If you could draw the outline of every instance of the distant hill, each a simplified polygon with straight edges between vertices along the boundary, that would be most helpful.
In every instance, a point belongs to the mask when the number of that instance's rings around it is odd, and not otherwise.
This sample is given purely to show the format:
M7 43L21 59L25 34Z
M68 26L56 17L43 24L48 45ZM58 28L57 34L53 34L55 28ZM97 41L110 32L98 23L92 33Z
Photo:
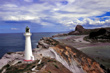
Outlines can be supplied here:
M84 35L88 34L92 32L96 32L100 29L102 29L102 28L89 29L85 29L83 26L79 25L77 25L75 29L75 31L72 31L67 34L70 35ZM110 27L105 27L104 29L107 30L108 33L110 31Z

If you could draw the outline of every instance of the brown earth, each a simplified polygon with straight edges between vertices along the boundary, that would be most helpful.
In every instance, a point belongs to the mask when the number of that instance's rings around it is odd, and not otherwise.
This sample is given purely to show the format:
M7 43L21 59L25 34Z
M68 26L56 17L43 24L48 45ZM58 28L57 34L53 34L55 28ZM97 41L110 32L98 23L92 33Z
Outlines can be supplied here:
M100 64L93 59L82 52L78 50L72 46L67 44L65 46L65 42L56 43L59 41L55 41L51 38L48 38L44 40L44 42L50 45L53 45L50 43L55 43L53 44L54 46L50 48L53 48L62 58L63 56L64 61L65 59L66 61L70 66L72 62L72 59L76 60L74 61L79 65L77 66L81 68L88 73L105 73L105 71L100 65ZM83 42L84 41L80 42L81 45ZM80 43L77 41L74 43L78 42L76 43ZM84 44L88 44L90 43L86 43ZM80 45L78 46L82 47Z
M3 72L4 73L3 71L4 70L6 70L5 73L24 73L26 72L27 73L33 73L31 72L38 73L73 73L70 71L59 62L54 59L50 58L43 57L42 60L43 61L39 64L38 65L39 60L36 60L33 62L22 63L20 62L15 65L11 66L8 64L3 67L0 71L0 73L2 73Z

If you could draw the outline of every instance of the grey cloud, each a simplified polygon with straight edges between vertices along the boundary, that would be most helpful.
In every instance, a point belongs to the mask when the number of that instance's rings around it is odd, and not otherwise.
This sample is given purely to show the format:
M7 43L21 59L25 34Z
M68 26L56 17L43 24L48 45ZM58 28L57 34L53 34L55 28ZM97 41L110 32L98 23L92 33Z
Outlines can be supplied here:
M17 0L10 0L10 2L7 2L7 0L0 0L0 1L4 4L0 5L0 15L1 19L5 21L6 20L10 20L19 21L26 20L30 21L34 23L46 23L41 19L45 19L49 21L54 21L63 25L68 27L69 28L71 26L75 26L73 25L79 24L83 25L88 23L92 25L96 25L96 24L98 25L108 23L108 21L103 22L97 21L99 20L95 21L91 20L92 19L86 19L86 18L92 17L99 16L105 13L105 12L109 12L110 10L110 0L91 0L93 1L89 0L67 0L68 2L68 4L66 5L62 5L59 0L36 0L38 1L34 0L23 0L25 1ZM79 18L81 17L85 18L86 20L82 21L78 20L78 18ZM49 23L47 21L46 24L40 24L43 25L52 25ZM29 2L30 2L30 4L26 3ZM66 0L62 0L60 1L64 1ZM32 3L33 2L35 3ZM54 25L54 22L53 23Z

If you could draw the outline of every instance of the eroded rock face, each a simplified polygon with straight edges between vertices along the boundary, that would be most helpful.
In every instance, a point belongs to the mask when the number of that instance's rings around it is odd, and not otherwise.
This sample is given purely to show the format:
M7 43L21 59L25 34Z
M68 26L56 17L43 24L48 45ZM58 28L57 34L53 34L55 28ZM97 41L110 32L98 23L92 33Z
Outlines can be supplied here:
M37 63L38 64L36 60L36 62L32 62L32 64L26 64L22 63L21 65L17 65L19 62L12 63L12 62L10 63L11 65L12 66L8 65L9 66L5 65L7 66L5 67L1 70L2 73L4 69L5 71L7 68L5 68L8 67L9 72L10 71L13 72L12 70L16 71L17 68L19 72L20 71L22 71L23 70L25 72L32 72L32 70L33 70L38 73L45 73L43 72L47 73L51 72L52 73L71 73L71 70L74 73L86 73L84 72L91 73L107 73L103 71L105 70L93 59L89 57L85 54L78 50L70 46L62 44L55 40L51 38L47 38L49 37L46 38L42 38L39 42L38 46L40 45L42 49L43 49L45 45L49 47L45 47L45 50L48 49L52 48L51 49L52 53L56 54L55 55L55 59L59 61L60 63L54 61L52 62L49 61L53 59L46 60L42 60L42 61L36 68ZM19 56L20 57L16 60L18 61L20 59L20 63L22 59L21 59L23 55L24 54L19 52L17 53L8 53L8 55L4 58L7 58L11 56L12 54L14 57L14 61L15 59L15 58ZM35 53L36 53L34 49L33 51ZM25 68L28 70L25 70L23 69ZM66 65L63 64L67 63ZM17 56L14 55L16 54ZM68 67L65 66L70 66ZM60 62L59 60L60 58ZM61 62L62 64L60 64ZM48 63L49 62L51 63ZM69 69L66 69L67 68Z
M50 58L43 57L41 63L39 63L39 60L35 60L34 62L28 63L23 63L21 64L17 63L17 64L12 66L8 65L6 65L6 71L2 72L4 71L0 70L0 73L73 73L66 68L59 62L54 59Z
M59 55L67 62L71 69L72 67L73 71L72 70L73 73L77 71L75 70L80 71L77 73L84 73L84 71L88 73L106 73L104 69L101 67L99 63L98 63L93 59L88 56L82 52L70 46L59 43L51 38L47 38L45 42L47 44L51 45L51 48L53 48L53 51L54 49L57 53ZM54 42L54 47L53 45L52 47L53 44L50 43Z
M37 48L42 48L47 49L51 46L53 46L59 44L59 42L49 37L47 37L40 39L40 41L38 43Z
M78 65L78 67L82 67L82 69L88 73L106 73L104 71L97 62L86 55L80 51L72 47L68 46L60 45L55 46L57 47L53 47L55 51L59 54L71 65L72 61L72 59L75 60Z
M84 33L85 32L85 28L84 30L83 26L79 25L77 25L75 29L76 30L68 33L70 35L79 35Z
M110 28L110 27L102 28L90 29L86 29L82 26L81 25L77 25L75 29L75 31L72 31L67 34L70 35L82 35L89 34L91 32L96 32L100 29L104 29L108 31L109 34ZM101 33L99 32L98 32L99 34ZM102 31L101 32L102 34Z
M59 62L54 59L51 59L45 58L43 59L41 65L43 62L44 66L36 73L73 73L70 71Z
M4 67L6 64L13 65L22 60L23 60L23 52L8 52L10 53L6 53L0 60L0 68L1 70L3 66Z
M79 25L77 25L75 29L75 31L80 31L78 32L83 33L85 29L84 30L83 26Z

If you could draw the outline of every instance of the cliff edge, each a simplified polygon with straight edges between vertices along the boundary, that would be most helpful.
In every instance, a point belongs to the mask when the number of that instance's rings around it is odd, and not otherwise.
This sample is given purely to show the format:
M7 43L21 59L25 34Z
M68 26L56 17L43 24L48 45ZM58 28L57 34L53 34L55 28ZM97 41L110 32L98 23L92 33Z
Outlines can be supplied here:
M86 73L84 72L91 73L109 73L104 69L103 68L98 62L97 62L93 59L82 52L71 46L70 46L60 43L57 41L51 38L47 38L39 40L44 42L43 43L39 42L41 43L37 45L39 46L46 49L50 48L52 48L57 54L58 55L65 60L68 65L68 66L63 63L64 62L59 60L59 62L60 62L71 71L74 73ZM49 47L47 48L46 47L48 43Z

